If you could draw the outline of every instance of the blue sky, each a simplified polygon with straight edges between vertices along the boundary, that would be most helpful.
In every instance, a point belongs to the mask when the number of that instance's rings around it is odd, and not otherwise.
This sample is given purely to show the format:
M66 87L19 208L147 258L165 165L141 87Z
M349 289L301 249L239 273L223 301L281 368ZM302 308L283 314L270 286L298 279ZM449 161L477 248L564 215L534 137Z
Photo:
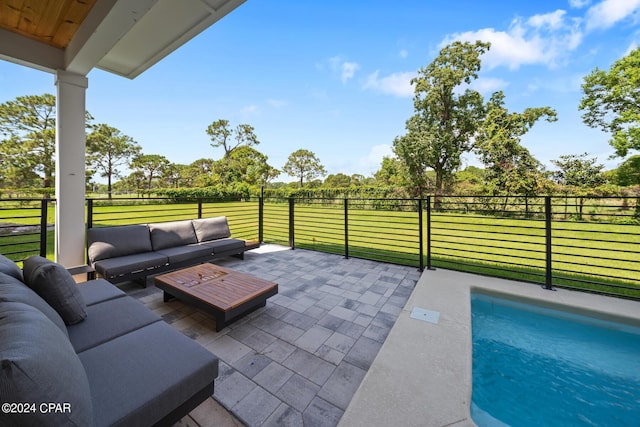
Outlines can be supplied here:
M269 164L281 169L290 153L300 148L313 150L329 173L358 173L368 176L378 169L383 155L390 155L393 138L404 133L404 123L413 113L411 78L433 60L443 46L454 40L484 40L492 43L492 48L483 58L482 72L473 86L487 98L496 90L504 90L507 108L519 112L528 107L550 106L558 112L557 123L539 122L521 141L549 170L560 155L587 152L611 169L622 161L607 159L613 152L608 143L609 135L582 124L579 110L582 78L596 67L608 70L612 63L637 47L640 41L640 0L550 0L507 2L502 0L429 2L422 0L379 1L375 0L326 0L322 2L250 0L133 81L95 69L88 75L87 108L97 122L116 127L139 143L147 154L162 154L173 162L187 164L202 157L220 159L223 151L211 147L205 128L216 119L229 119L232 125L247 123L253 126L261 145L255 147L269 157ZM22 95L56 93L52 75L0 60L0 103ZM478 165L473 156L466 156L465 164ZM276 181L288 181L294 179L282 174Z

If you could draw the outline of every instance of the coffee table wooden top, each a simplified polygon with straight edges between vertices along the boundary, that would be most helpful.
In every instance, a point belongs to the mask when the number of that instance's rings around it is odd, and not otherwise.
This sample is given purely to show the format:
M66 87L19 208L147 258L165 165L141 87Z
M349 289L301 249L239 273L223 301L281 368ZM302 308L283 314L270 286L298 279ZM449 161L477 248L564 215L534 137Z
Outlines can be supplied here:
M225 268L209 263L205 263L155 277L156 282L160 282L161 287L169 287L213 306L225 312L235 308L244 303L251 300L264 293L277 288L277 284L243 273Z

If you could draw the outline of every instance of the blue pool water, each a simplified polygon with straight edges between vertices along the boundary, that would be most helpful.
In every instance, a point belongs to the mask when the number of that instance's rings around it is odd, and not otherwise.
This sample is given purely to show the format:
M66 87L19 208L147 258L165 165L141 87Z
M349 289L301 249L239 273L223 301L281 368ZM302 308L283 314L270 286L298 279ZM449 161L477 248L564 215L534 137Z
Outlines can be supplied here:
M640 328L510 301L479 294L472 295L473 383L471 414L474 421L479 427L500 426L536 427L605 426L640 426Z

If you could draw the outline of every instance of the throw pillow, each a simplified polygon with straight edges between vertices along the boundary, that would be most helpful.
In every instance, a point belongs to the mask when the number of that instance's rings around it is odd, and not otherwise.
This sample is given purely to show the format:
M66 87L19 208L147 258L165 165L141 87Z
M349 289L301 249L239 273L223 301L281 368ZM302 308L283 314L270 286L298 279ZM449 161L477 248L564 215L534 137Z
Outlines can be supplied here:
M16 263L8 258L0 254L0 272L4 273L8 275L12 276L21 281L23 281L23 276L22 272Z
M67 325L77 324L86 318L87 314L86 304L71 274L62 266L42 257L37 256L33 256L24 261L23 273L25 278L25 283L37 293L49 304L57 311Z

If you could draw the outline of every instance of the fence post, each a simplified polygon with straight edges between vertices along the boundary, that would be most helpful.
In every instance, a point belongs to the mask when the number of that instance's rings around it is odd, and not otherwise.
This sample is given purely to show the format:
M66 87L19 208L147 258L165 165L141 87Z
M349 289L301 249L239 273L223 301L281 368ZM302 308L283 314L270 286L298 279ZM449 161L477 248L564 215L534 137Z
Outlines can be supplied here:
M87 199L87 227L88 229L93 228L93 199Z
M427 196L426 203L427 201L427 270L436 270L432 265L431 246L431 224L432 226L431 217L431 196Z
M418 202L418 210L419 232L419 271L423 272L424 268L424 262L423 255L424 251L423 236L423 199L419 197Z
M202 218L202 198L198 198L198 207L197 218Z
M545 285L542 287L547 290L553 290L552 281L552 229L551 231L552 223L552 215L551 196L545 196L545 231L546 253L546 266Z
M263 234L264 228L264 190L263 188L261 196L259 198L259 203L258 208L259 206L258 217L258 241L262 243L264 240Z
M345 258L348 259L349 257L349 249L348 228L348 200L346 197L344 200L344 238L345 254Z
M294 223L294 200L291 196L289 199L289 245L291 249L295 249Z
M40 231L40 251L39 255L42 257L46 257L47 251L47 226L48 204L48 199L41 199L41 208Z

